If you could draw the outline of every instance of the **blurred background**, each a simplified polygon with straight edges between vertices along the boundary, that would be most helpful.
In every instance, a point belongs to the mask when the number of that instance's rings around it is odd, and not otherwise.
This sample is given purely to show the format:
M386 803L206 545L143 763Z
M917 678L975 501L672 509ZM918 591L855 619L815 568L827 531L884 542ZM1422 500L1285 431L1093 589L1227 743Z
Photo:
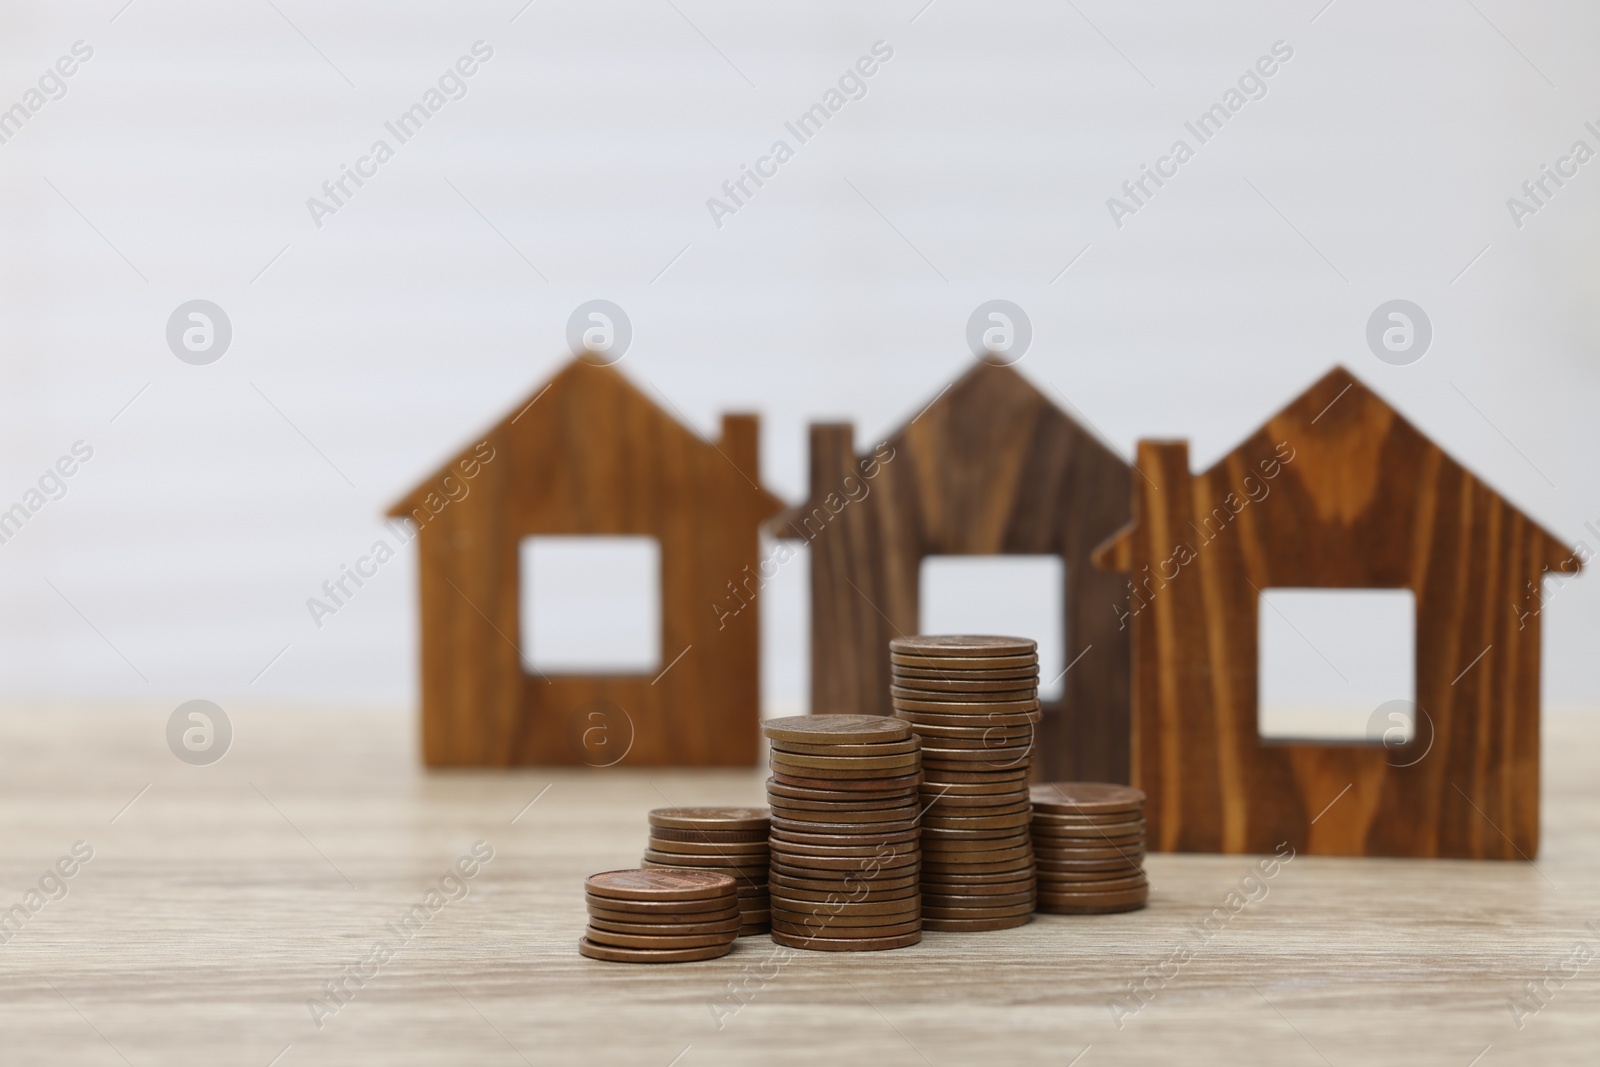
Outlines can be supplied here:
M194 697L229 705L412 708L417 690L416 556L407 546L333 616L315 619L306 602L384 536L383 509L480 431L525 401L567 358L567 319L582 302L605 298L625 310L634 336L619 368L712 437L724 410L761 412L764 482L790 501L805 487L807 421L850 418L862 449L911 417L971 362L966 324L980 303L1005 298L1025 310L1033 338L1017 369L1129 456L1140 436L1189 437L1196 467L1207 466L1335 363L1346 364L1457 458L1561 538L1600 549L1600 479L1595 474L1600 206L1600 140L1599 8L1489 0L969 4L953 0L752 5L718 0L389 2L73 0L0 9L0 186L7 222L0 258L0 508L27 509L0 547L0 703L33 709L109 704L163 712ZM1545 695L1552 708L1599 701L1600 584L1591 576L1545 593ZM1055 624L1027 571L930 575L929 629L1046 629ZM766 713L801 711L807 702L807 576L803 557L782 569L762 598ZM220 359L191 364L168 341L169 318L189 300L212 301L232 329ZM1368 319L1389 300L1410 300L1426 317L1432 338L1386 360L1368 340ZM761 185L725 191L782 140L793 150ZM787 128L817 103L838 105L804 141ZM430 99L427 120L399 137L386 126ZM1291 686L1301 674L1289 652L1262 686ZM1227 117L1195 134L1188 125L1220 103ZM77 450L72 477L47 476Z

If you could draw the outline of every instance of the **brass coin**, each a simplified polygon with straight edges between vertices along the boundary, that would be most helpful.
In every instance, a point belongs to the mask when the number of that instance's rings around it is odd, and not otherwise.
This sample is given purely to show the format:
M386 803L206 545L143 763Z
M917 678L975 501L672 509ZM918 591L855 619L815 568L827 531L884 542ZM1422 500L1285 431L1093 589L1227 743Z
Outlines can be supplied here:
M904 741L912 735L907 725L887 716L822 714L784 717L765 721L762 725L763 736L773 741L790 741L808 744L823 744L832 742L857 744L884 741Z
M887 793L896 790L915 790L922 780L921 773L886 778L852 779L848 778L838 779L817 778L809 776L803 777L775 771L770 781L783 785L827 791L850 792Z
M624 869L590 875L585 882L586 892L591 895L610 899L656 901L714 900L733 892L733 880L727 875L705 870L660 870Z
M974 661L981 665L977 669L988 670L1036 667L1040 664L1037 655L995 656L971 657L905 654L890 652L891 668L908 667L916 669L951 669L962 670L971 669Z
M765 827L759 830L715 831L690 830L664 827L651 827L648 834L652 840L712 844L762 842L766 840L767 832Z
M774 916L772 927L774 932L782 932L789 936L803 937L817 940L858 939L864 936L881 937L892 937L915 932L920 929L920 917L898 922L892 916L889 923L874 926L850 927L822 923L820 919L804 920L798 923L783 922Z
M1093 814L1142 811L1147 797L1142 791L1132 787L1105 783L1057 782L1033 785L1030 791L1031 797L1037 809L1047 813L1074 814Z
M1010 917L983 919L923 919L924 930L939 932L968 932L991 931L1015 928L1028 924L1032 918L1032 912Z
M594 924L590 924L585 931L585 938L595 944L617 947L651 949L688 949L727 944L737 937L737 926L732 926L723 931L706 934L658 936L632 934L597 928Z
M915 689L902 684L891 684L890 693L893 698L915 701L938 701L941 697L964 698L970 702L973 697L980 695L997 703L1013 703L1037 700L1037 690L1033 687L1016 687L1014 682L974 682L968 683L936 682L918 679L919 685Z
M693 949L662 950L658 949L631 949L593 943L586 938L581 938L578 946L581 954L590 958L615 962L644 963L663 963L688 962L713 959L725 955L731 950L733 942Z
M920 741L913 736L901 741L854 744L829 742L818 744L799 742L777 741L770 742L770 751L804 755L860 756L869 757L898 755L919 751Z
M893 937L878 937L843 940L839 939L816 939L789 935L774 927L770 935L774 943L787 947L823 951L872 951L896 949L914 945L921 941L921 931Z
M891 697L891 704L897 718L908 714L971 717L983 717L991 715L1042 714L1042 703L1034 696L1012 701L959 699L960 694L944 694L937 698L933 695L926 694L916 697Z
M915 791L900 787L878 790L859 790L821 789L791 786L769 777L767 784L769 799L808 805L845 803L858 810L870 810L899 806L915 800Z
M891 655L910 656L923 655L963 659L990 656L1037 655L1037 642L1027 638L987 635L914 635L890 640Z
M766 838L752 842L727 842L709 843L662 840L652 835L648 847L653 851L692 857L703 856L740 857L765 855L768 847Z
M926 909L942 911L960 908L1005 908L1026 905L1032 907L1035 893L1031 887L1026 890L1000 894L953 894L924 891L923 900ZM934 917L957 918L964 916L937 913Z
M596 901L588 903L587 912L591 919L617 923L642 924L657 926L687 926L714 925L739 917L740 909L732 905L712 911L703 911L683 913L665 913L658 910L644 911L631 911L600 907Z
M707 830L760 830L765 828L767 813L765 808L735 807L690 807L686 808L661 808L650 811L648 815L649 825L680 829Z

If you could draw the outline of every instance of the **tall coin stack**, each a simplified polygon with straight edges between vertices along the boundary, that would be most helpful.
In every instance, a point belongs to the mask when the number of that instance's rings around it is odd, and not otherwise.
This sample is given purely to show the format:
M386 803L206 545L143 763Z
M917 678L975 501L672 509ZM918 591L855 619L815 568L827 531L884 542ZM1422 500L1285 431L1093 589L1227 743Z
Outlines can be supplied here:
M1114 784L1066 782L1035 785L1031 791L1033 811L1031 829L1038 870L1038 910L1061 914L1092 914L1129 911L1143 907L1148 898L1148 883L1141 867L1145 852L1144 793L1138 789Z
M892 702L896 717L908 723L922 741L923 928L941 931L999 930L1029 923L1035 904L1035 868L1029 826L1032 815L1027 779L1039 715L1037 642L1021 638L977 636L921 636L891 640Z
M918 786L921 780L919 743L907 724L885 716L823 715L769 719L762 728L772 747L768 795L771 812L771 895L773 941L789 947L837 951L894 949L920 941Z
M766 809L733 807L658 808L649 813L650 834L643 862L644 868L665 867L715 870L733 876L743 920L738 936L768 932L770 925L768 888L769 818Z
M700 870L620 870L591 875L585 884L589 923L578 949L586 957L617 962L664 963L714 959L730 952L742 921L731 876Z

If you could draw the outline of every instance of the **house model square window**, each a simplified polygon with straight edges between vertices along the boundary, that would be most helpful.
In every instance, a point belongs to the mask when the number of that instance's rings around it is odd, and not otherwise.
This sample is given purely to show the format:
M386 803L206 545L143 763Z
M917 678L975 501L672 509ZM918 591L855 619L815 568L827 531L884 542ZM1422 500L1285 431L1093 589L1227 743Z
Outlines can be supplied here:
M661 551L658 539L644 536L535 536L520 541L520 611L523 669L540 674L589 673L652 673L660 669L662 633Z
M1057 700L1062 695L1065 646L1065 568L1061 557L1054 555L977 556L938 555L925 557L921 563L920 632L931 634L958 633L1013 635L1034 638L1038 643L1041 700Z

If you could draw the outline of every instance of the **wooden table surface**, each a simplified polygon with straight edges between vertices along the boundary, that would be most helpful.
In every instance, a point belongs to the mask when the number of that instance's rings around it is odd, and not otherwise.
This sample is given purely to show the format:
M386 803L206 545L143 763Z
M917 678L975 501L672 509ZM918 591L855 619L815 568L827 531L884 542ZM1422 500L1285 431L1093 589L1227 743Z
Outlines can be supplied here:
M766 937L745 938L722 960L660 968L599 963L577 955L585 874L637 863L652 805L761 802L763 775L753 772L523 771L508 773L422 773L415 759L414 720L402 715L235 713L232 750L210 768L181 764L165 747L166 711L0 715L0 908L43 902L0 947L0 1063L315 1065L394 1064L953 1064L1433 1064L1596 1063L1600 1047L1600 717L1547 717L1544 846L1536 864L1294 858L1267 881L1245 882L1259 861L1246 857L1152 855L1153 900L1146 911L1110 917L1041 917L1018 931L929 935L914 949L859 955L801 953L782 961ZM444 882L456 900L427 896L479 840L494 850L472 879ZM315 1018L307 1003L343 978L348 1002ZM80 840L94 855L64 879L49 876ZM406 941L393 933L408 913L420 916Z

